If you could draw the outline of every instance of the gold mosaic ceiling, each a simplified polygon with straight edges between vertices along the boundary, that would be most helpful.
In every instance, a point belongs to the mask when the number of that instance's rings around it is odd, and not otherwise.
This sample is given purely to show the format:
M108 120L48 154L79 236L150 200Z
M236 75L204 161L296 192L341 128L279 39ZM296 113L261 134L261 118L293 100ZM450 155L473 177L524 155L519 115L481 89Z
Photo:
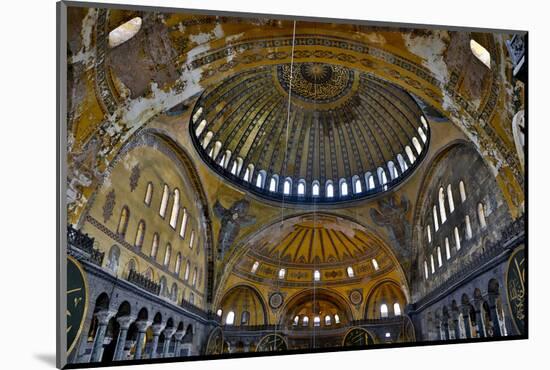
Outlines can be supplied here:
M369 73L334 64L307 62L259 67L237 73L203 92L194 108L190 125L195 144L202 156L217 172L250 191L273 198L284 198L306 204L308 200L327 201L338 201L373 195L387 190L408 176L425 154L429 139L429 128L416 101L404 90Z
M311 214L284 225L276 224L268 228L244 247L247 251L239 260L232 271L238 275L251 280L275 280L278 284L297 285L314 283L323 285L354 281L385 274L395 268L395 264L381 240L369 232L351 227L349 222L339 218L320 214ZM316 270L320 272L318 278L314 276ZM284 276L279 275L284 268Z

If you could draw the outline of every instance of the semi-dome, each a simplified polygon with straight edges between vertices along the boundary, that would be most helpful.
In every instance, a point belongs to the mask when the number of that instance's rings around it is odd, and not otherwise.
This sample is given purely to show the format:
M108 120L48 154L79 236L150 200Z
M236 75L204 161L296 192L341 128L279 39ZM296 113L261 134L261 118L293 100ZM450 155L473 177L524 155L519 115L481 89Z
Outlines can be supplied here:
M309 214L296 217L271 226L259 233L242 248L246 250L234 267L235 272L250 279L274 280L281 284L299 285L324 284L338 284L386 274L396 268L386 245L380 238L348 220L325 214Z
M372 196L388 190L407 178L424 156L429 142L430 130L418 104L406 91L369 73L334 64L308 62L257 67L231 76L214 86L205 90L196 103L192 114L190 126L194 143L202 157L214 170L235 184L251 192L271 199L305 203L316 202L338 202Z

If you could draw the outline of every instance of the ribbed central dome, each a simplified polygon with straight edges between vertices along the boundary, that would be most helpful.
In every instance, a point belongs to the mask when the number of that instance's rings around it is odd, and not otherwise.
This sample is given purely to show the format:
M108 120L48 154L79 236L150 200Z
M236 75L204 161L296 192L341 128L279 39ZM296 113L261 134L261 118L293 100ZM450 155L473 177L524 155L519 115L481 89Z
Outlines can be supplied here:
M236 184L254 193L273 199L283 199L290 202L338 202L371 196L386 191L407 177L425 154L429 138L429 128L416 101L404 90L371 74L338 65L323 63L294 63L259 67L236 74L205 91L196 103L191 120L192 137L197 148L204 160L216 171Z

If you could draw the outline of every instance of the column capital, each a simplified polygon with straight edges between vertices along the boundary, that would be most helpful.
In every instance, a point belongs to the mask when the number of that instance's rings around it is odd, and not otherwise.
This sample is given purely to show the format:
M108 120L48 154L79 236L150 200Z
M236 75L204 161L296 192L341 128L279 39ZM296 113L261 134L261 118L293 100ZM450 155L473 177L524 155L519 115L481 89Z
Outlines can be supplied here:
M159 336L158 335L164 330L165 326L164 324L154 324L152 325L153 335Z
M183 337L185 334L185 330L180 330L176 331L174 335L177 341L180 341Z
M151 324L151 321L143 320L138 320L140 321L136 321L137 329L138 327L138 332L143 333L144 333Z
M119 324L121 330L128 330L131 323L135 321L136 317L135 316L125 315L127 316L122 316L116 319Z
M167 327L164 331L164 334L165 338L169 339L173 336L176 331L176 329L172 327L168 328Z
M106 310L97 311L99 312L95 313L95 317L97 318L99 325L107 325L109 321L117 312L117 310L113 310L105 309Z

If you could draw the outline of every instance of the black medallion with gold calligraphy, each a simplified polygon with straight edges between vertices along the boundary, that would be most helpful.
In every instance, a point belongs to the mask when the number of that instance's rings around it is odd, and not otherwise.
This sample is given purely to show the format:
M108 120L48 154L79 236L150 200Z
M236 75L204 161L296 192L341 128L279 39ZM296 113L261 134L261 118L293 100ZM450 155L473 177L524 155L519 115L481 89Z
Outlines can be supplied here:
M67 258L67 307L66 311L67 319L67 327L66 331L67 337L67 352L70 353L74 347L80 335L85 318L88 306L87 295L87 283L85 274L79 263L73 258L73 257L69 256Z
M515 326L519 334L524 335L525 333L526 303L526 288L525 284L526 268L525 250L523 246L514 251L509 260L506 276L506 290L512 318Z

